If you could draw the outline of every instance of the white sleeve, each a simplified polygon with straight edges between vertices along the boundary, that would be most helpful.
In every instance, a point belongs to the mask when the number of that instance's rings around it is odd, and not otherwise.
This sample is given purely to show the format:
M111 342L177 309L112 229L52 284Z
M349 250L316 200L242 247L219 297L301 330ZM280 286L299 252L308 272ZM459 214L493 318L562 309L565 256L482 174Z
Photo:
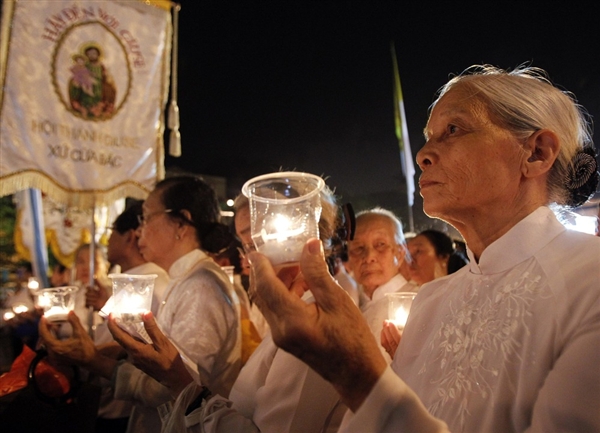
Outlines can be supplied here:
M544 381L533 407L531 426L527 433L600 432L600 313L600 298L596 298L595 302L591 304L585 318L554 364Z
M316 432L335 424L339 425L341 416L337 419L332 419L336 414L336 410L339 406L339 396L331 384L324 379L299 359L279 348L276 353L264 384L256 393L256 407L252 418L262 433L299 432Z
M140 402L146 406L151 407L157 407L173 399L169 389L128 362L120 362L115 370L112 380L112 386L114 390L114 398L119 400L134 401Z
M195 433L228 433L232 432L247 433L260 433L259 429L255 426L253 422L232 408L232 402L218 395L211 397L206 401L202 402L201 406L192 410L187 414L188 408L195 399L199 391L198 386L194 383L190 383L180 394L170 410L166 404L160 410L162 421L162 432Z
M339 430L340 433L417 433L448 432L445 423L432 417L427 411L413 391L396 375L389 365L355 414L348 411Z

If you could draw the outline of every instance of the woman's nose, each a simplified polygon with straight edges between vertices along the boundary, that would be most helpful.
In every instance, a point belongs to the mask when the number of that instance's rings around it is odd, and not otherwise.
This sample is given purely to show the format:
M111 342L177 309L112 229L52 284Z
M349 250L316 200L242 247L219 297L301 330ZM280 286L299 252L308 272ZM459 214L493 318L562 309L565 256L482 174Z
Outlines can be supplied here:
M416 157L416 161L421 170L423 170L428 166L432 165L433 161L433 156L431 150L431 145L428 140L423 147L418 151Z

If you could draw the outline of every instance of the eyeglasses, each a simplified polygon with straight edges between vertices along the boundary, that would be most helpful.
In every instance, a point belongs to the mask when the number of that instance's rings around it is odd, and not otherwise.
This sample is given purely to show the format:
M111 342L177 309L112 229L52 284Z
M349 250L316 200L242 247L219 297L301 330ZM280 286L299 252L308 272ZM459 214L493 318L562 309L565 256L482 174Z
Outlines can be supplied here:
M158 215L164 213L168 213L172 212L172 209L165 209L167 210L162 210L154 212L144 215L137 215L138 223L139 221L140 226L143 226L149 223L150 220L153 216Z

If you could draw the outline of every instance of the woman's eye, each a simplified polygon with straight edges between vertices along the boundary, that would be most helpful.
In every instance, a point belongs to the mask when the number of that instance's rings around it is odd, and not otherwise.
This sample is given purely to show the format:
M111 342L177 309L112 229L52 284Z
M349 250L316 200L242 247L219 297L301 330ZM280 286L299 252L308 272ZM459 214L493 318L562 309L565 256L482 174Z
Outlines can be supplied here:
M356 247L349 250L349 254L354 256L361 255L363 251L363 247Z
M448 125L447 129L449 134L453 134L457 132L458 128L456 125Z

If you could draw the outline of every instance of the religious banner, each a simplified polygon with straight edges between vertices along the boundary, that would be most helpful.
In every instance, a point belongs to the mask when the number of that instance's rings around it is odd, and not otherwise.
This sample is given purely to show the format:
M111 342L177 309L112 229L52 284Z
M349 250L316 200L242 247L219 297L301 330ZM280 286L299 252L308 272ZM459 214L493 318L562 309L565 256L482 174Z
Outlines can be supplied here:
M133 1L47 0L25 1L4 0L0 62L0 195L11 194L26 188L37 188L58 202L83 209L112 204L116 200L126 197L145 198L156 182L164 177L164 112L169 86L172 29L170 3L162 1Z
M44 232L47 244L56 260L67 267L73 267L76 251L82 244L91 243L90 224L94 220L95 232L95 241L97 245L107 246L109 233L109 228L118 215L125 209L125 200L121 199L108 206L98 207L91 209L70 208L62 204L55 202L50 197L43 195L41 202L42 218L39 219L44 222ZM15 200L17 207L17 216L14 239L16 251L22 259L33 262L33 258L36 247L36 239L34 239L34 227L35 223L30 210L31 202L27 198L27 191L21 191L15 194Z

